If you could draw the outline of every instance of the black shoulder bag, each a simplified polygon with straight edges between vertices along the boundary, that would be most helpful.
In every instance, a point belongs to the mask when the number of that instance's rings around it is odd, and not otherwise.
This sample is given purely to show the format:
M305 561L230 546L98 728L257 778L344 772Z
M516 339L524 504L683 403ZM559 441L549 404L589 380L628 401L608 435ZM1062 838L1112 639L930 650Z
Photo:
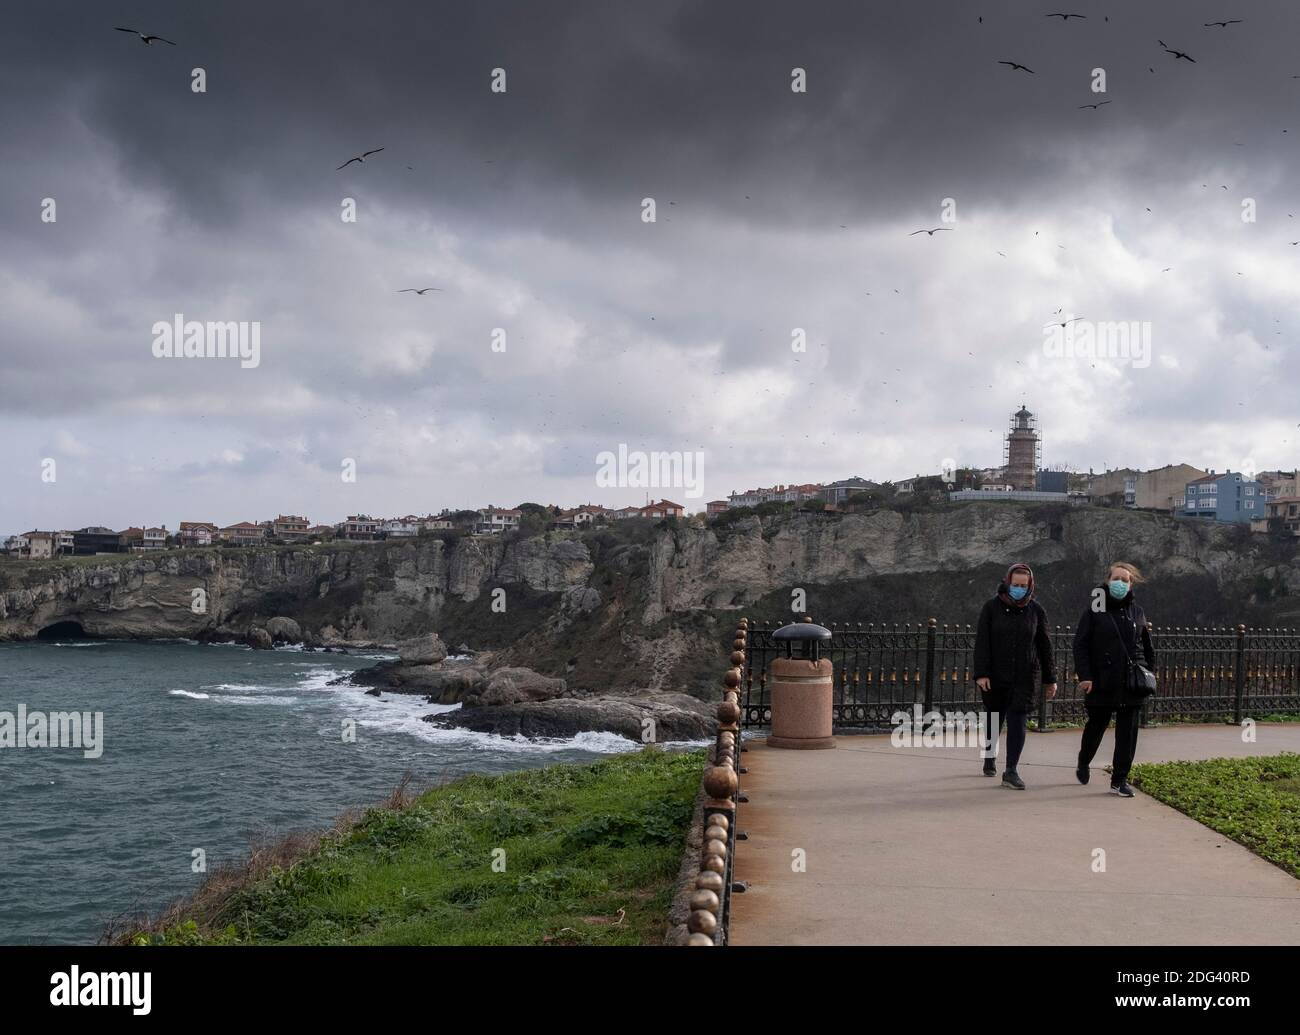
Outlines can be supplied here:
M1145 665L1137 661L1128 653L1128 649L1113 613L1107 612L1111 620L1128 662L1126 684L1127 689L1136 699L1144 699L1154 693L1157 687L1156 677ZM1137 626L1135 622L1135 637L1137 632Z

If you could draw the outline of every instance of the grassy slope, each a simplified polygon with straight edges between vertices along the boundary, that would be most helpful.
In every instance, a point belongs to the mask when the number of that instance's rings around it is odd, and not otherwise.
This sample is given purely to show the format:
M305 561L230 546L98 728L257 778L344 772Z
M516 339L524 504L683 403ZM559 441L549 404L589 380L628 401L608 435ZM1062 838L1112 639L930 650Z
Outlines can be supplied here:
M703 766L703 753L669 753L653 748L584 765L557 765L491 777L472 776L426 792L402 809L372 809L353 829L325 839L315 851L287 869L276 869L231 894L201 916L173 908L162 931L128 938L138 943L233 943L425 945L647 944L660 943ZM505 872L493 870L494 849L504 849Z
M1300 879L1300 754L1286 753L1279 756L1135 765L1131 778L1143 791L1243 845Z

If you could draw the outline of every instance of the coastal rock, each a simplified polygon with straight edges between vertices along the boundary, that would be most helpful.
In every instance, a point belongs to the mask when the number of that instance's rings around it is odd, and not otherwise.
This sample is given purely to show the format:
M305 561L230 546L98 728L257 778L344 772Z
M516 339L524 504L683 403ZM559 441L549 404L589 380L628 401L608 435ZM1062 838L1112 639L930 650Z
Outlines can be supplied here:
M244 642L253 649L266 650L270 650L273 646L273 641L271 635L265 628L257 627L252 627L248 632Z
M530 701L544 701L563 696L567 690L566 680L542 675L530 669L521 667L505 667L493 672L477 700L472 696L466 699L466 703L487 706L492 706Z
M382 662L336 680L334 685L356 685L374 687L392 692L425 696L430 703L452 704L461 702L468 696L477 695L486 687L487 679L484 669L473 661L450 659L437 664L425 665L411 665L401 662Z
M274 642L281 643L302 643L304 639L301 628L295 620L280 615L267 621L266 630Z
M646 691L638 694L526 701L498 706L471 707L468 703L458 710L424 717L424 721L445 728L457 728L506 736L568 739L584 732L610 732L641 743L646 719L651 720L654 742L707 740L716 730L714 706L684 694L657 694Z
M437 633L428 633L423 635L403 640L397 644L397 651L402 662L413 665L427 665L439 663L449 655L447 649Z

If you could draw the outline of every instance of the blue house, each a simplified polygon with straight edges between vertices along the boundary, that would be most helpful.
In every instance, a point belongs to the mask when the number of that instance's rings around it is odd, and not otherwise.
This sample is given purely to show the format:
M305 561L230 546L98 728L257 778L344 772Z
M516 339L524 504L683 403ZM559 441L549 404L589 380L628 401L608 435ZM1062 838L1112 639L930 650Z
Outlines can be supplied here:
M1183 504L1178 510L1179 516L1200 518L1225 522L1247 523L1254 519L1266 518L1266 494L1263 486L1258 480L1249 480L1239 472L1228 472L1221 474L1211 471L1208 475L1186 483Z

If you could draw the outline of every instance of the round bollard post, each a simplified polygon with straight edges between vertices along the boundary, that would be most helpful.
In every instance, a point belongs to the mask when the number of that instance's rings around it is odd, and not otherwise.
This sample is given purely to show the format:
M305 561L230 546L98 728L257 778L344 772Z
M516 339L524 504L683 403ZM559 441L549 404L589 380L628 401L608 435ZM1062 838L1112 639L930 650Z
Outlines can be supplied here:
M772 634L773 641L786 643L786 655L773 660L769 669L769 688L771 711L771 732L766 742L769 747L796 749L826 749L836 746L832 734L833 677L831 659L820 657L820 646L832 636L829 630L806 621L781 628Z

